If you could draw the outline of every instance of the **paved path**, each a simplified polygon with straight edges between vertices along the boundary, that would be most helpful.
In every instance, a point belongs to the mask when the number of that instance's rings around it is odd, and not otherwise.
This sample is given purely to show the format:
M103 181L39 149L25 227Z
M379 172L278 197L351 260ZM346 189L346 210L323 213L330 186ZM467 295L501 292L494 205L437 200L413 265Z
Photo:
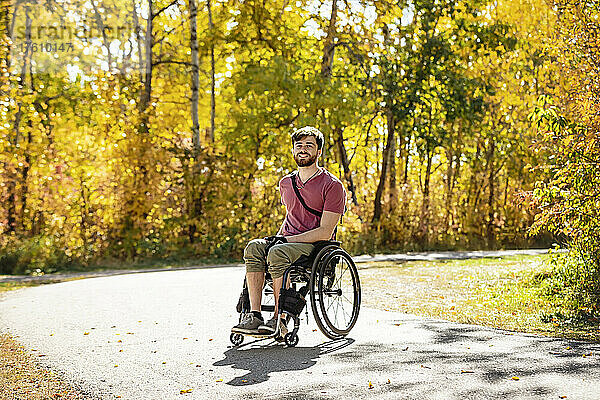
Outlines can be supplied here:
M303 321L298 348L287 348L269 341L248 341L239 348L231 348L228 331L237 319L234 309L244 272L241 266L125 275L73 281L24 289L4 294L0 304L0 330L15 335L44 364L84 391L92 399L198 399L337 399L341 398L406 399L558 399L560 395L570 399L600 399L600 345L530 336L466 325L443 322L402 314L362 308L358 323L347 339L330 342L316 329L311 317L308 325Z

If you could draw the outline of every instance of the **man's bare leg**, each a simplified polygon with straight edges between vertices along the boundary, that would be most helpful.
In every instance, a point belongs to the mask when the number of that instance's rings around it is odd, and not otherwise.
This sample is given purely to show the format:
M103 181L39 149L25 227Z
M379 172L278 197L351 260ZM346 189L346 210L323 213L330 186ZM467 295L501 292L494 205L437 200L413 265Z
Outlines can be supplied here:
M261 312L262 291L263 290L265 273L263 272L247 272L246 276L248 289L250 300L251 307L251 311L254 311Z
M276 316L278 312L279 296L283 281L283 277L279 277L281 278L273 279L273 288L275 301L275 305L274 316Z

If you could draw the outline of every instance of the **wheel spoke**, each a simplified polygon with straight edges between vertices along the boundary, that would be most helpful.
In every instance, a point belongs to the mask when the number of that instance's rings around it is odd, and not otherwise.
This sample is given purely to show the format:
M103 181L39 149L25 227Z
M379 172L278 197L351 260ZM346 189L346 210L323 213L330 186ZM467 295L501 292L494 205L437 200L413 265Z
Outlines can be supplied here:
M315 317L321 330L329 337L342 336L348 333L355 324L360 305L360 288L356 268L349 255L341 249L334 249L325 254L326 262L320 263L318 267L313 274L313 292L312 296L315 300Z
M354 302L354 301L347 298L347 297L343 295L340 297L343 297L348 303L353 304Z

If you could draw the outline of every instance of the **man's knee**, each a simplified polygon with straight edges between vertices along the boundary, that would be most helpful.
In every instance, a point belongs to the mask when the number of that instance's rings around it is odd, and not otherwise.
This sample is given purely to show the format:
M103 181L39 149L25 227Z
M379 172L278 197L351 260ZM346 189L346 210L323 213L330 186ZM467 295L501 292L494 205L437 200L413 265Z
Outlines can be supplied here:
M244 250L244 258L261 256L264 252L265 247L264 239L252 239L247 245Z
M291 260L289 255L286 250L290 248L284 244L281 245L276 245L271 248L267 256L267 263L269 272L273 279L277 279L283 276L286 268L291 264Z
M267 264L270 266L275 266L283 264L289 264L291 261L289 256L286 251L285 243L281 245L276 245L272 247L267 255Z
M266 263L265 250L267 242L263 239L255 239L250 241L247 245L244 250L244 259L246 266L247 272L265 272Z

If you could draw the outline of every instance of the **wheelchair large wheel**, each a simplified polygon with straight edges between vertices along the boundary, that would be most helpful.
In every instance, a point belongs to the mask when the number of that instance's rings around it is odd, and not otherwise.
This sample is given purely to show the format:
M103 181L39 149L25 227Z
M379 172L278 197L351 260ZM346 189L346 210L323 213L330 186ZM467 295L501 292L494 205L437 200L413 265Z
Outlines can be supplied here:
M335 339L346 336L356 323L360 309L361 291L357 269L351 257L342 249L338 247L333 246L323 249L315 261L311 275L310 287L311 291L311 304L316 322L323 334L331 339Z

